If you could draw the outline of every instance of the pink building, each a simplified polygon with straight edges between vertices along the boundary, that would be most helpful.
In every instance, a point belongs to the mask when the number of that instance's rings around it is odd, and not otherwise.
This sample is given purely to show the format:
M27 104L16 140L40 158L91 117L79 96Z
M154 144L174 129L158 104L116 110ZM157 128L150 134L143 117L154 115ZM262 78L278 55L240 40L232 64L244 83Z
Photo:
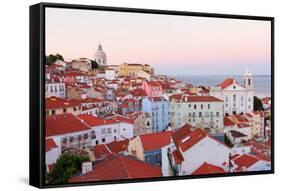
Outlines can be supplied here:
M144 81L143 84L143 88L148 96L151 97L161 97L163 93L163 90L161 84L156 81Z

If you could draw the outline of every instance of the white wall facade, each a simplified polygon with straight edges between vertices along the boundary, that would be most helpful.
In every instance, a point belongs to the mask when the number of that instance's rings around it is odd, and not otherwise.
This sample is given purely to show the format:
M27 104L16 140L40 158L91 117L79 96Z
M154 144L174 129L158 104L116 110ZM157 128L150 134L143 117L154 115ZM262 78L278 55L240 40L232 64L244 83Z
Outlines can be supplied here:
M243 87L237 83L235 83L224 89L222 89L218 87L213 87L210 92L211 96L214 96L224 101L224 115L229 114L229 115L234 114L247 113L251 113L253 110L253 90L249 89L247 89Z
M53 97L51 96L62 98L64 99L66 97L65 88L65 83L46 83L45 88L45 94L46 98Z
M181 175L189 175L202 165L205 162L221 167L223 167L223 163L228 163L230 150L229 148L222 144L209 137L207 137L203 139L186 151L182 153L184 160L181 165L181 167L179 173Z

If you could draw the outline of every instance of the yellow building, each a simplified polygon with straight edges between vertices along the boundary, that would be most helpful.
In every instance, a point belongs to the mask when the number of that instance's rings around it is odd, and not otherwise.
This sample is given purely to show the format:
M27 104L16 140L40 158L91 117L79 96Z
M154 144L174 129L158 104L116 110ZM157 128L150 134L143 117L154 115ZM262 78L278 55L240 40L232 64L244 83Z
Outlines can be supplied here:
M122 63L124 64L120 64L117 68L118 74L120 76L134 76L138 77L141 72L143 71L149 74L153 74L153 69L150 65L144 64L134 64Z

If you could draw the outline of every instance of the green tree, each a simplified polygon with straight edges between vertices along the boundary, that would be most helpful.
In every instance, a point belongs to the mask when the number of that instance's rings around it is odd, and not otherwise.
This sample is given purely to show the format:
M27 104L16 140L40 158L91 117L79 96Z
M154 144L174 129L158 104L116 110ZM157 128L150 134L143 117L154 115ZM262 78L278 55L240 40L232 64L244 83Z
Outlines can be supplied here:
M263 106L262 102L258 97L254 96L254 111L259 111L263 110Z
M67 153L62 155L61 155L56 162L53 168L50 172L46 174L46 183L53 184L67 183L68 179L82 170L82 163L86 161L89 161L89 158L87 157L82 156L73 154L69 154Z
M64 61L64 59L62 55L58 54L52 55L54 54L49 54L51 55L46 56L46 64L49 65L57 61L58 60Z
M94 69L98 69L98 65L99 66L97 62L93 60L91 60L91 68Z

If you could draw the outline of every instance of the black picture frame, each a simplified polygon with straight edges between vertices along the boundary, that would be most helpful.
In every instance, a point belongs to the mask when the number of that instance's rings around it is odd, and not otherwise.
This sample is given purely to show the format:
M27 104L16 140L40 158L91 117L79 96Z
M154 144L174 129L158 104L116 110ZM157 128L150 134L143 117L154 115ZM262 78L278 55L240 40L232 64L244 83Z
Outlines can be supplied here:
M87 5L61 4L54 3L41 3L31 6L29 11L30 15L30 79L30 101L30 119L29 140L30 144L29 161L29 181L30 185L40 188L67 187L72 186L98 185L105 184L127 183L156 181L177 180L200 178L222 177L267 174L273 174L275 169L274 160L274 17L224 14L179 11L163 10L143 9L116 7L111 7ZM81 183L74 183L51 185L45 185L45 133L44 129L45 104L44 99L45 95L45 77L44 73L45 59L45 8L81 9L82 10L98 10L114 12L142 13L153 14L191 16L236 19L256 20L271 21L271 102L272 126L271 159L272 165L270 171L240 172L222 174L194 175L169 177L153 178L126 180L120 180L104 181Z

